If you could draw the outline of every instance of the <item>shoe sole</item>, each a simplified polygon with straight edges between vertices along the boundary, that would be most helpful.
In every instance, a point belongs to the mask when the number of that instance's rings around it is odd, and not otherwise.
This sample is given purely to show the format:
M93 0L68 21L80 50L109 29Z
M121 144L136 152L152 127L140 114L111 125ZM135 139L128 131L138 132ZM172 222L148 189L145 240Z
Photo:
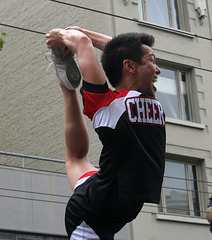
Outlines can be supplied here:
M53 53L55 57L59 59L59 62L54 62L55 71L58 78L63 85L70 90L72 90L78 87L80 83L81 79L81 74L77 65L74 59L74 55L72 52L68 54L65 58L62 59L60 54L59 49L52 49L52 53Z
M79 86L81 79L81 74L77 65L74 59L72 54L69 54L68 56L64 58L64 62L66 67L66 74L69 81L74 88L77 88Z

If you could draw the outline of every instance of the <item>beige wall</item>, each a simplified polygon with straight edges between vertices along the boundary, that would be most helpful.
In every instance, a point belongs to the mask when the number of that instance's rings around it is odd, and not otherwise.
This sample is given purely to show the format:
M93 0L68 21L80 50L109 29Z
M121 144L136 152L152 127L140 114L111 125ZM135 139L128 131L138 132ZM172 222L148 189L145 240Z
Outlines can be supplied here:
M1 76L1 97L0 116L1 120L0 129L1 135L0 142L1 150L3 151L28 154L54 158L64 159L65 153L64 136L63 132L64 120L63 100L53 68L51 67L47 70L49 64L45 59L44 54L48 51L45 45L45 35L33 33L0 26L0 31L8 33L5 38L6 42L3 50L0 54L1 60L0 68ZM77 25L108 34L110 34L110 18L88 11L48 1L21 0L1 1L1 9L0 16L1 22L20 27L31 29L45 33L54 28L64 28L70 25ZM108 8L105 1L95 1L81 1L80 5L87 7L91 7L103 11ZM92 134L95 140L91 142L91 151L96 152L91 158L93 162L97 161L99 152L96 135ZM70 1L73 3L79 4L79 1Z

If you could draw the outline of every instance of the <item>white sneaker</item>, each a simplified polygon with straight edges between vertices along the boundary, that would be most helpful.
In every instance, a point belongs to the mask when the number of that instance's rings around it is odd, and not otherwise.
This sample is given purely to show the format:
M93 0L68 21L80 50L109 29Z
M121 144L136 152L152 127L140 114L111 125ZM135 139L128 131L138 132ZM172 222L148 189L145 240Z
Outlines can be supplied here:
M81 75L78 67L74 59L74 55L72 52L68 54L65 58L62 58L60 53L59 49L52 49L52 53L51 56L54 66L55 72L58 78L63 85L65 87L70 90L73 90L79 86L81 79Z

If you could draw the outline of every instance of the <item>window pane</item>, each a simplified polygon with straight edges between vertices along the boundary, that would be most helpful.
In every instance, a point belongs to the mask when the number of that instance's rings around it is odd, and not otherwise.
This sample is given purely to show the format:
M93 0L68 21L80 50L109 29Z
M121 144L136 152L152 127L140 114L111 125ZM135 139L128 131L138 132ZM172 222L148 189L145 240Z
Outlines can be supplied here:
M179 12L177 2L177 0L171 0L172 16L173 22L173 26L171 27L175 28L180 29L179 18Z
M168 10L168 7L167 0L147 0L146 2L147 20L148 21L157 24L169 27L170 25Z
M189 108L188 99L188 95L186 83L186 74L184 72L180 72L180 83L182 98L183 108L184 120L191 120L190 117Z
M6 233L0 232L0 240L15 240L15 235L10 233Z
M164 211L163 208L162 204L162 200L160 200L160 203L158 205L158 210L159 212L163 212Z
M175 71L163 68L160 68L161 72L161 73L158 78L158 82L156 84L155 82L156 89L157 87L156 98L159 100L163 107L165 111L166 116L168 117L177 118L179 119L180 118L180 114L179 109L177 91L176 82Z
M17 240L46 240L46 237L39 236L27 235L23 234L25 235L19 234L17 234Z
M140 16L140 20L144 20L143 14L143 10L142 1L144 0L139 0L141 1L138 1L139 12Z
M192 192L192 198L194 213L195 216L200 216L200 211L199 200L198 191L197 180L196 167L194 165L190 165L189 167L190 177L191 181L190 181Z
M185 170L185 165L183 164L171 162L166 162L165 175L164 182L164 186L166 203L167 213L173 213L177 214L190 215L189 209L189 205L187 187L186 177Z

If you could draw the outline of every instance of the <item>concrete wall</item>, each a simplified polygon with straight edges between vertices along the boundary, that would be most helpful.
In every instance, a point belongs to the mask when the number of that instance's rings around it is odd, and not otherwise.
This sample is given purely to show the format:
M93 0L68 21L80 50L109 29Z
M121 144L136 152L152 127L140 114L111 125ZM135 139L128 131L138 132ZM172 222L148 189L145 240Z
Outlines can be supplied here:
M66 174L59 174L30 170L7 167L0 167L0 231L25 233L67 237L64 221L64 217L66 205L72 193ZM116 240L124 240L128 239L127 228L125 228L116 235Z
M0 26L0 32L6 32L4 51L0 52L1 62L0 68L1 74L1 94L0 117L2 119L0 127L1 136L0 141L1 150L11 152L55 158L64 159L65 155L64 132L63 134L64 119L63 99L60 88L52 66L47 72L48 63L43 55L48 51L45 44L46 39L44 35ZM1 6L0 16L1 22L20 27L34 30L42 33L46 33L53 28L64 28L70 25L77 25L111 35L110 28L110 18L93 12L49 1L31 0L16 0L6 1L0 0ZM71 3L87 7L91 7L100 11L108 10L107 1L90 0L88 1L71 1ZM96 152L91 159L94 162L98 160L99 151L99 147L96 135L91 134L95 141L91 141L91 151Z
M66 204L71 195L71 191L69 185L66 175L62 174L52 174L43 172L24 170L15 168L0 167L0 210L1 214L0 221L0 229L9 231L26 232L34 233L66 236L66 233L64 223L64 215Z

